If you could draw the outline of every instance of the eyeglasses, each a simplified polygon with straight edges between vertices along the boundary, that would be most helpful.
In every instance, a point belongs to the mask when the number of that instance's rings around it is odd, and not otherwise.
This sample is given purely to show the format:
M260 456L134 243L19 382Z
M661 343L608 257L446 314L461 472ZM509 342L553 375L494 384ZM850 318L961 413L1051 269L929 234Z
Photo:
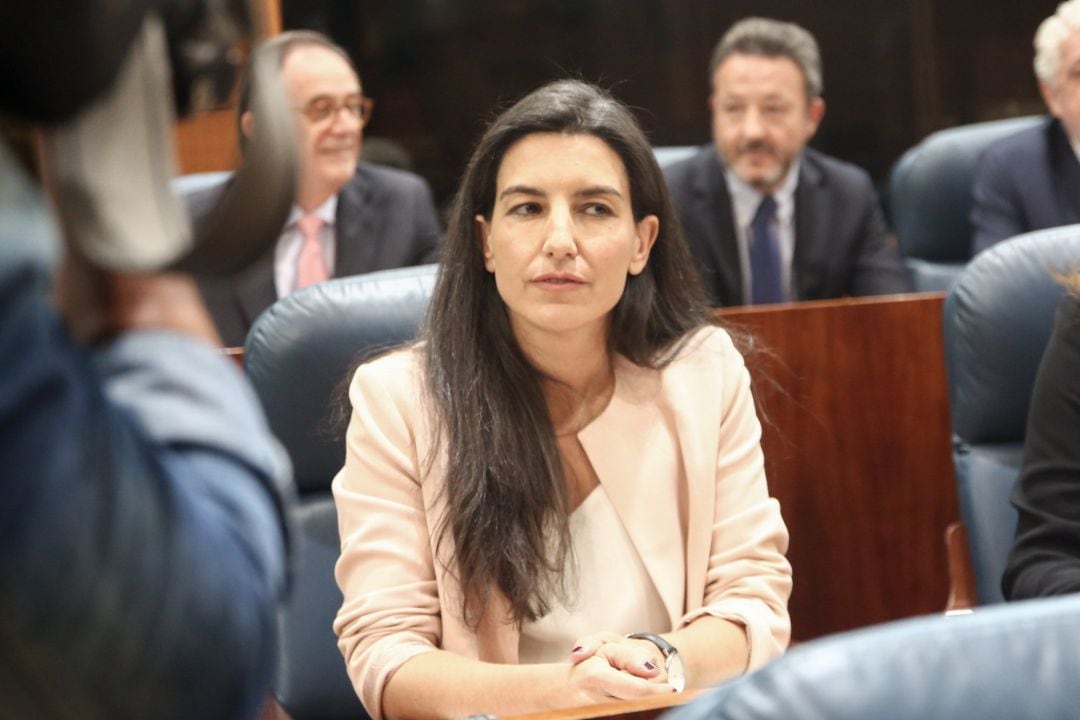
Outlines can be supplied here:
M374 103L373 99L357 95L350 95L340 101L330 96L321 95L312 99L304 106L296 109L312 123L320 123L336 117L339 111L343 109L352 116L357 118L363 126L370 120Z

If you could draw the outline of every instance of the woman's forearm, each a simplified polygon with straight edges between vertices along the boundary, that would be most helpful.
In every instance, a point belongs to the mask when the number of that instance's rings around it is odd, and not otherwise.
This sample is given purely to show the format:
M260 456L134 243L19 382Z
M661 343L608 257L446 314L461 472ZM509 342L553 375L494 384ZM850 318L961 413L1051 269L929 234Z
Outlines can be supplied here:
M687 688L699 688L711 686L723 680L743 673L747 668L749 656L749 640L745 626L730 620L704 615L682 628L663 635L677 648L684 664Z
M432 651L415 656L404 663L387 683L383 696L383 717L387 719L427 720L437 718L456 718L482 713L510 715L583 706L619 699L639 698L670 691L667 686L613 668L600 656L572 666L569 662L526 665L485 663L443 651Z
M584 699L574 697L567 684L568 666L555 664L537 665L506 665L481 662L444 651L432 651L415 656L403 664L386 685L383 697L383 716L390 720L401 718L416 720L463 717L481 713L502 714L517 714L587 704Z

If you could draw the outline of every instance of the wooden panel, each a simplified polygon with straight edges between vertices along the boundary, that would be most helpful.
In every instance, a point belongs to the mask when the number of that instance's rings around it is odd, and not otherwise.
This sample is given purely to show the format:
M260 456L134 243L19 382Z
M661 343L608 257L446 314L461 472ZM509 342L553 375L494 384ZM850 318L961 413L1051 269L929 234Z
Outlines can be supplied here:
M633 701L618 701L557 711L548 711L512 716L504 720L600 720L652 720L660 716L669 709L688 703L708 690L691 690L683 693L663 695Z
M178 167L178 174L235 169L238 161L236 114L235 110L231 108L200 113L176 124L174 136L177 151Z
M282 13L279 0L256 0L253 4L262 26L257 29L260 39L264 39L282 33Z
M958 516L949 442L950 431L941 334L942 294L927 294L876 299L864 298L721 311L726 322L749 333L761 348L748 356L758 402L765 415L763 445L771 493L778 498L791 534L790 558L794 573L794 589L790 607L796 641L907 616L943 611L948 593L946 556L942 539L946 526Z
M174 132L174 144L176 148L178 174L227 170L235 169L239 161L235 104L229 107L200 113L177 123ZM252 6L256 14L256 33L259 40L279 34L282 28L280 0L255 0Z

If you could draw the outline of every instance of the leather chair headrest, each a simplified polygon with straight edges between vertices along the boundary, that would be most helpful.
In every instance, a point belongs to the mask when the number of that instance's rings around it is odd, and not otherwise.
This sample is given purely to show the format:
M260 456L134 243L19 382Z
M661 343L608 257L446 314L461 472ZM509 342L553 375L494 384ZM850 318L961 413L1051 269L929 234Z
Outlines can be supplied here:
M917 258L938 262L965 262L972 256L971 242L973 231L969 217L972 206L972 187L979 156L994 141L1044 121L1042 117L1032 116L979 123L951 128L933 133L901 156L890 173L888 202L902 255L907 258Z
M1080 224L1028 233L995 245L974 258L949 293L944 310L944 340L954 436L966 443L1013 442L1023 438L1034 379L1052 328L1055 311L1065 291L1052 275L1052 271L1067 272L1080 260Z
M334 426L335 410L347 410L346 390L351 368L377 353L412 340L418 331L435 282L438 266L428 265L383 271L331 280L293 293L274 304L256 320L245 343L245 369L263 404L272 429L291 456L298 491L326 491L344 459L344 423Z

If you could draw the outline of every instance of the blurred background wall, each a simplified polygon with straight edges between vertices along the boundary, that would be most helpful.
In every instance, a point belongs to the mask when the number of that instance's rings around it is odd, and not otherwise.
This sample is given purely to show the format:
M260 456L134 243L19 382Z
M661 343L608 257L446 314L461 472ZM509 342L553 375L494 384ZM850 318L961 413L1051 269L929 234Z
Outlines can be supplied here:
M893 160L931 130L963 123L1043 111L1031 68L1033 31L1057 6L1054 0L831 0L811 3L806 0L323 0L282 0L283 27L322 29L349 50L360 69L366 92L377 100L375 115L365 134L390 139L405 149L414 169L428 179L441 203L454 192L466 156L494 110L550 79L571 75L603 84L635 109L655 145L705 143L709 138L707 63L714 43L733 21L751 14L795 21L814 33L822 48L827 116L813 144L820 149L865 167L878 182L883 181Z

